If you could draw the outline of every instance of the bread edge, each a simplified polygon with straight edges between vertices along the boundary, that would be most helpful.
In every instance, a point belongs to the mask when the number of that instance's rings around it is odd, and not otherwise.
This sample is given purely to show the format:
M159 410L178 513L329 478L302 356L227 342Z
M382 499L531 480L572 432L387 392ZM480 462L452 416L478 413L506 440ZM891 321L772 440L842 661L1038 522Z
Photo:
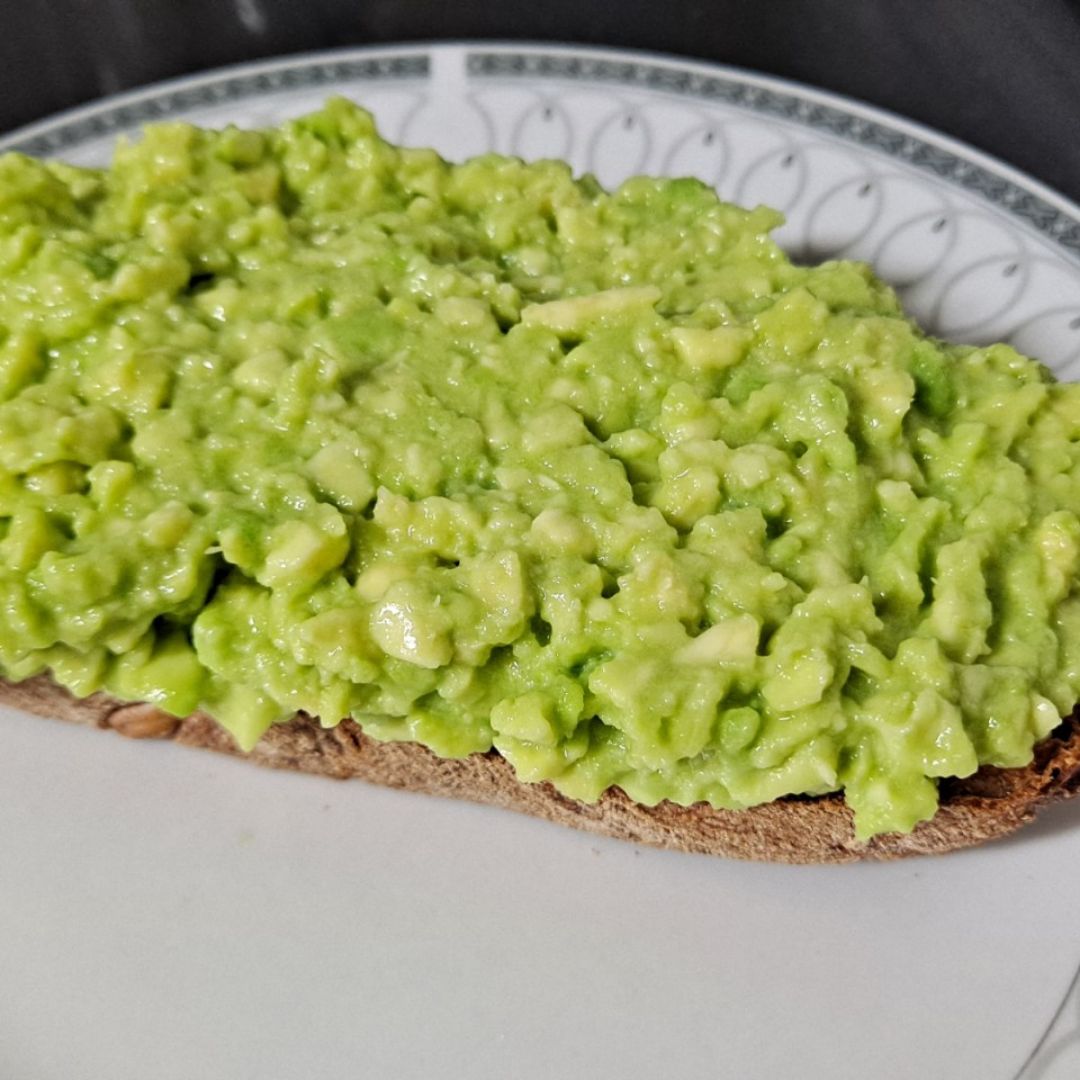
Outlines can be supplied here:
M241 751L226 730L202 712L179 720L146 703L126 703L101 693L79 700L44 675L16 683L0 679L0 704L43 716L115 731L134 738L154 737L243 757L261 765L344 779L358 778L377 785L475 802L520 812L562 825L655 847L748 860L807 864L842 863L944 853L1005 837L1030 822L1046 807L1080 791L1080 710L1037 747L1033 762L1023 768L1003 769L985 766L968 779L942 781L939 813L907 834L883 834L863 843L855 840L851 813L839 795L811 798L793 797L740 811L720 810L701 804L685 808L665 801L651 808L635 802L616 788L591 805L562 796L550 783L522 783L496 750L459 759L441 758L417 743L381 742L365 735L359 725L349 719L329 729L304 713L271 728L249 754Z

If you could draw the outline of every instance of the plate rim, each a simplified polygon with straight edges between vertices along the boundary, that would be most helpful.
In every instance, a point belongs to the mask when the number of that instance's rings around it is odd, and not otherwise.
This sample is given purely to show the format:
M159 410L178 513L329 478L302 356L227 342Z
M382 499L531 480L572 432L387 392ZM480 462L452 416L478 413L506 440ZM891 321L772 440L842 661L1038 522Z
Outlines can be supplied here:
M89 138L103 137L141 123L169 119L186 106L174 99L216 86L222 89L219 101L248 99L270 92L355 76L404 80L429 75L431 55L465 52L466 63L478 55L595 61L602 71L605 65L629 64L630 79L577 75L586 84L608 83L719 103L830 135L845 144L881 154L974 198L1050 246L1062 259L1080 265L1080 205L1037 178L962 140L883 107L799 81L710 60L657 51L610 46L513 39L486 40L468 38L349 46L307 51L230 64L148 83L74 106L0 134L0 153L13 151L40 155L62 151ZM871 137L879 130L900 136L902 152L795 114L785 115L775 106L784 99L807 103L867 125ZM740 101L655 84L656 73L680 69L692 77L744 88ZM576 76L540 71L483 72L483 76L538 76L573 81ZM914 157L924 147L937 152L940 168ZM309 83L292 83L290 77L299 71L315 74ZM988 179L1002 185L996 193L983 186Z
M1080 205L1026 172L959 139L885 108L809 84L725 63L664 52L609 46L507 39L489 40L453 39L356 46L314 50L225 65L141 85L65 109L0 134L0 153L19 149L65 131L87 130L86 138L102 137L130 126L122 111L204 87L233 85L245 79L254 79L248 92L225 93L220 101L249 99L259 96L258 76L356 63L430 58L431 54L463 51L465 56L511 54L586 58L683 70L814 103L892 130L935 148L962 163L971 164L1049 206L1068 223L1068 230L1057 235L981 188L966 186L951 177L897 155L882 146L866 144L837 132L828 132L846 144L882 153L977 199L1051 246L1061 258L1080 264ZM1015 1076L1025 1076L1043 1052L1049 1036L1067 1003L1074 998L1080 975L1078 968L1058 1008ZM405 79L426 73L422 68L390 63L382 74L373 66L373 76ZM583 77L582 82L590 84L605 82L664 92L663 86ZM772 115L776 119L818 131L804 117ZM168 120L183 107L178 104L161 112L157 119ZM717 102L750 112L751 105L717 98ZM84 138L76 137L55 147L59 150L78 145ZM261 92L288 89L287 82L261 88ZM86 130L97 120L102 121L101 128ZM669 89L673 96L691 97ZM105 121L111 115L120 121Z

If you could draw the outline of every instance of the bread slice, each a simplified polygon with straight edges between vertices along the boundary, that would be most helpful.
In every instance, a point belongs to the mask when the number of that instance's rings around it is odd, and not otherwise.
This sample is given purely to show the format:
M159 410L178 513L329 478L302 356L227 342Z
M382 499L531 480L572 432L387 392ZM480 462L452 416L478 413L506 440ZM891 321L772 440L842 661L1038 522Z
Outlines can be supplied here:
M101 693L79 700L43 675L17 684L0 680L0 703L41 715L115 730L132 738L159 737L240 756L263 765L463 799L519 811L557 823L652 846L745 859L793 863L838 863L947 852L1002 837L1031 822L1045 806L1075 794L1080 787L1080 709L1037 747L1033 762L1024 768L1002 769L985 766L969 779L943 781L939 814L907 835L884 834L864 843L854 839L852 816L841 797L791 798L741 811L717 810L702 804L684 808L664 801L653 808L637 804L616 788L592 805L561 796L550 783L528 784L518 781L510 765L495 751L459 759L443 759L416 743L383 743L366 736L352 720L327 730L306 713L273 727L246 756L223 728L203 713L178 720L150 705L123 703Z

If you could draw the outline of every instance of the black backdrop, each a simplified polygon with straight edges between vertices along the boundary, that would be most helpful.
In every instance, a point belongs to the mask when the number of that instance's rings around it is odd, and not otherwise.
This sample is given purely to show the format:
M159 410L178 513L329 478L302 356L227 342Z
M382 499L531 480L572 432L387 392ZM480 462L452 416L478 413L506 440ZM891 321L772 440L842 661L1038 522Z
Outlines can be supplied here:
M336 46L454 38L543 40L637 47L726 62L835 90L903 114L984 149L1080 201L1080 0L533 0L141 0L0 0L0 131L104 94L171 76L248 59Z

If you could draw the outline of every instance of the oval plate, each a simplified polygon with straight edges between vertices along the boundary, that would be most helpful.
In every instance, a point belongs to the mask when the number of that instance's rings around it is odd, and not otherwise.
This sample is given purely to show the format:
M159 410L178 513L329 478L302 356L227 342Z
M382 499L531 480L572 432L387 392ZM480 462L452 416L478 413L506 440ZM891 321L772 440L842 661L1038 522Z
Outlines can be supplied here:
M802 1077L1040 1079L1080 1076L1080 999L1073 980L1080 951L1073 910L1080 887L1080 813L1065 806L1016 839L950 857L836 869L758 866L644 850L477 807L259 769L176 747L128 742L4 711L0 778L0 1073L33 1078L430 1077ZM459 158L490 149L529 157L558 156L612 184L635 172L697 174L736 202L774 204L788 215L779 238L798 259L867 258L933 333L964 341L1009 340L1067 378L1080 377L1080 210L1012 169L909 122L814 90L716 66L632 53L512 44L416 46L331 53L245 66L135 91L0 138L0 147L100 165L117 136L162 118L264 126L318 107L328 94L344 93L372 109L387 137Z

